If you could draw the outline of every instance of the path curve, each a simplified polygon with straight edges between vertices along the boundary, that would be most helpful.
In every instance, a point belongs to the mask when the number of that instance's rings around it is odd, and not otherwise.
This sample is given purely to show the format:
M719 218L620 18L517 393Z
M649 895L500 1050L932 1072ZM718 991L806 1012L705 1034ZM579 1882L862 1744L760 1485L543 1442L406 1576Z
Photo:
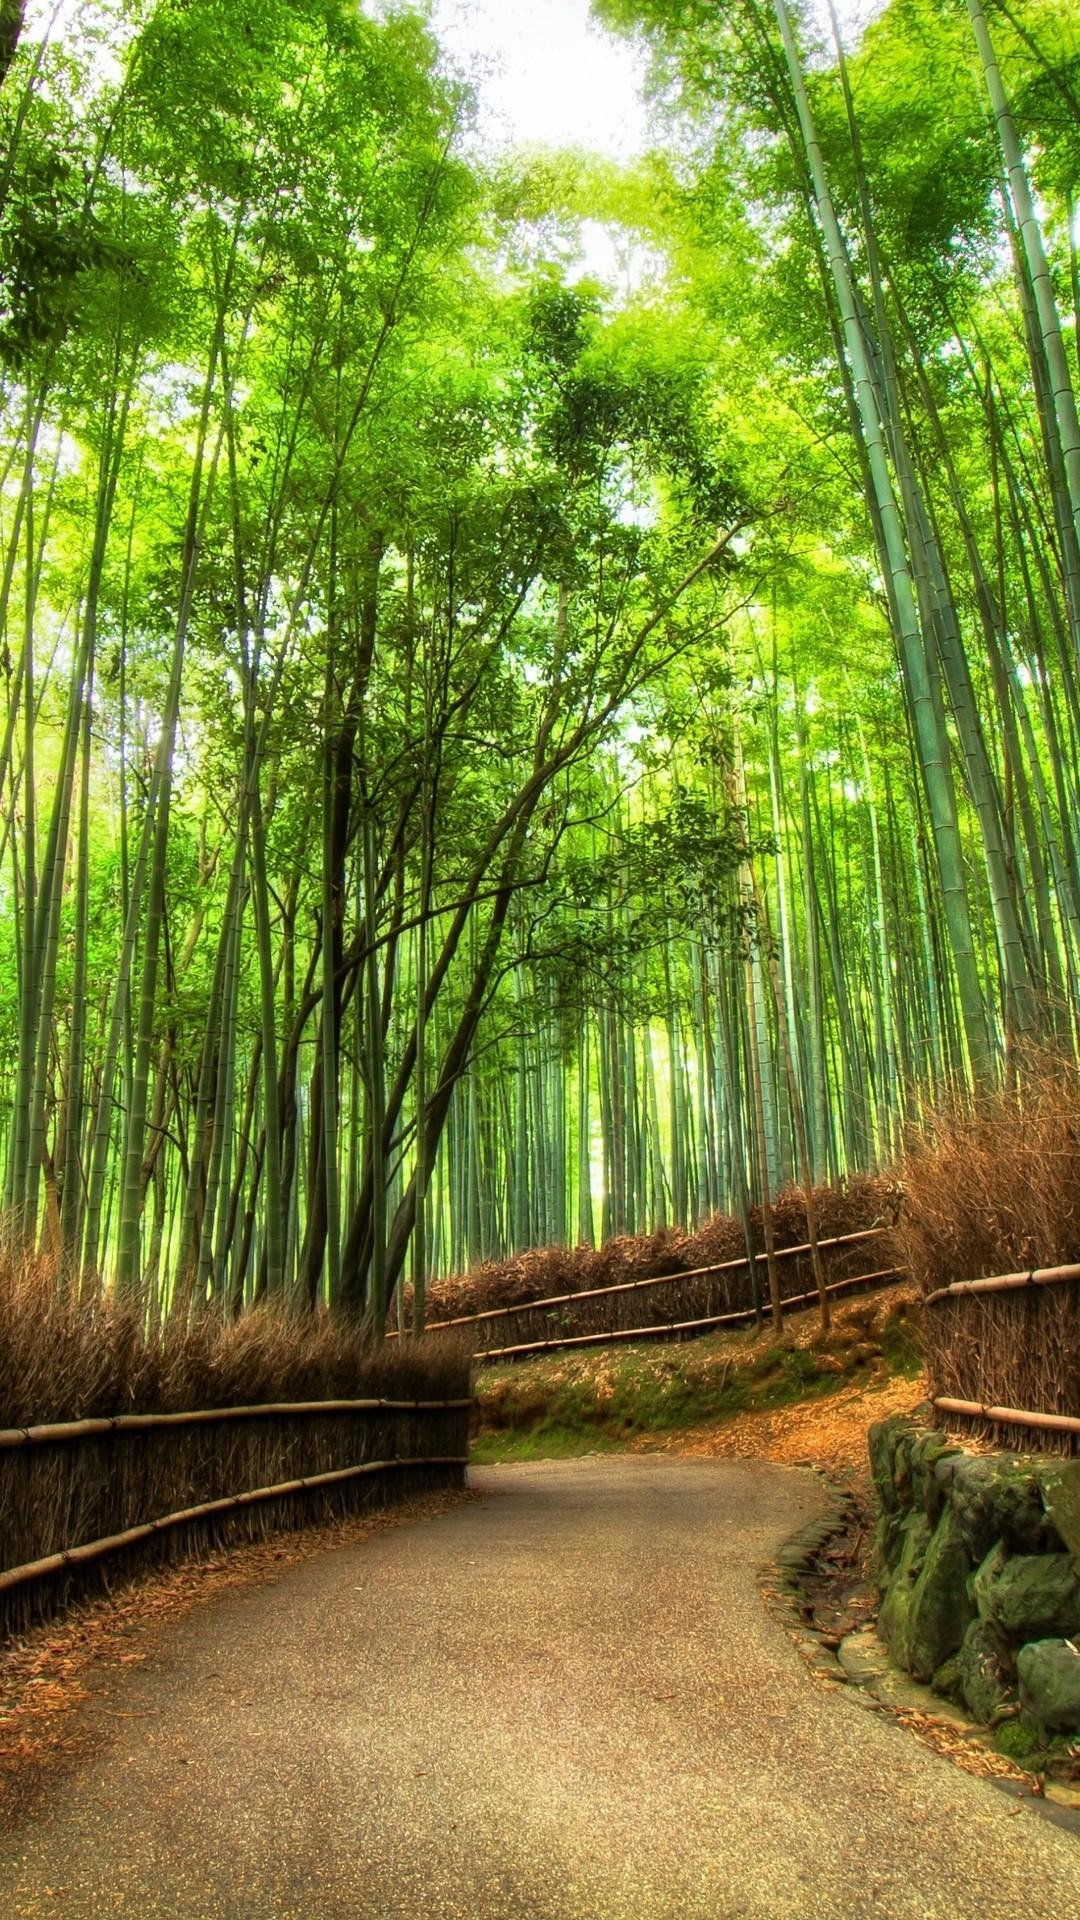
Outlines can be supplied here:
M893 1724L815 1682L756 1593L757 1566L821 1505L814 1475L770 1466L641 1456L500 1468L473 1476L490 1497L300 1564L276 1581L197 1608L148 1661L110 1688L100 1710L114 1730L106 1746L0 1858L0 1913L18 1920L426 1920L1009 1920L1057 1920L1080 1911L1080 1838L924 1749Z

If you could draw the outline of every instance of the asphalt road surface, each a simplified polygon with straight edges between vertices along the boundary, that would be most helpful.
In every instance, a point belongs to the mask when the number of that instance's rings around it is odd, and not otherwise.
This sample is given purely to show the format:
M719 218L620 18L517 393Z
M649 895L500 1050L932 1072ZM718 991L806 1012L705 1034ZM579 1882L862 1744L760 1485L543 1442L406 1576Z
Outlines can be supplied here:
M491 1496L288 1569L276 1583L228 1595L196 1609L153 1658L109 1687L110 1740L0 1859L0 1914L7 1920L163 1920L759 1920L1071 1920L1080 1913L1080 1837L923 1748L893 1722L816 1683L756 1592L757 1567L819 1509L814 1476L772 1466L652 1457L603 1458L486 1470L473 1477Z

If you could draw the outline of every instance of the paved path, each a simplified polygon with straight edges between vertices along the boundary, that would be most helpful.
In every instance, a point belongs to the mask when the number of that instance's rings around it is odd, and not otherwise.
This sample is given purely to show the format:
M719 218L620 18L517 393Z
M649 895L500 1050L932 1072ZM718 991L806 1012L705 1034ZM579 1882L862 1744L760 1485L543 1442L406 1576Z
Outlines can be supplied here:
M162 1652L107 1693L114 1737L0 1864L0 1913L8 1920L81 1920L118 1913L134 1920L790 1920L1063 1920L1080 1913L1080 1839L925 1750L893 1724L815 1683L756 1593L757 1565L818 1508L817 1482L803 1471L650 1456L503 1468L474 1476L492 1497L289 1569L276 1584L225 1597L193 1612Z

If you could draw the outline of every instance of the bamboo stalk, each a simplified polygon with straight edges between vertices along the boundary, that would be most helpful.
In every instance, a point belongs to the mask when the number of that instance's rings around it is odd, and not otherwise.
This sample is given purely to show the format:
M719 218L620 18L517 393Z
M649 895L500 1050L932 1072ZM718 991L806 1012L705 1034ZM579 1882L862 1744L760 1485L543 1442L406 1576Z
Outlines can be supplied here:
M131 1414L0 1430L0 1449L78 1439L118 1432L134 1432L260 1417L285 1417L369 1411L428 1411L467 1407L473 1403L466 1397L438 1400L368 1398L258 1404L216 1409L194 1409L162 1414Z
M188 1508L17 1567L0 1572L0 1592L92 1562L116 1550L143 1541L160 1532L271 1499L279 1498L396 1468L419 1466L467 1466L467 1456L410 1456L360 1464L244 1492Z
M979 1403L941 1396L934 1398L932 1403L935 1408L947 1414L984 1419L1004 1424L1014 1425L1054 1432L1065 1432L1080 1435L1080 1417L983 1405Z
M976 955L968 888L944 716L937 693L932 656L920 617L913 560L890 466L877 381L844 238L833 197L787 0L772 0L781 36L801 138L792 142L798 162L805 164L842 326L843 342L853 387L858 425L855 439L864 447L869 498L880 533L881 558L933 835L942 903L948 932L972 1076L977 1083L992 1077L992 1062L984 999Z
M1063 1283L1080 1278L1080 1264L1071 1264L952 1283L927 1295L923 1304L929 1305L947 1298L975 1294L988 1294Z
M477 1352L473 1357L476 1362L493 1362L522 1355L648 1338L666 1338L686 1332L693 1332L725 1325L750 1324L757 1317L752 1307L729 1313L662 1325L617 1330L548 1341L528 1343ZM831 1283L826 1288L830 1294L850 1292L906 1277L906 1268L892 1268ZM816 1288L813 1292L790 1297L783 1301L784 1311L819 1302L820 1296Z

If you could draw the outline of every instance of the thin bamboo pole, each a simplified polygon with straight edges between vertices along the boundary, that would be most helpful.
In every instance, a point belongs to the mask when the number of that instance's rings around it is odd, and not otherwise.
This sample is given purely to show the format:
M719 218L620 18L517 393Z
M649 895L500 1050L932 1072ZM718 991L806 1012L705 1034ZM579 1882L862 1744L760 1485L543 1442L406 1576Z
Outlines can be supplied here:
M194 1426L262 1417L271 1418L371 1411L412 1411L445 1410L472 1405L468 1396L440 1400L375 1398L269 1403L209 1409L189 1409L163 1414L150 1413L85 1418L80 1420L0 1430L0 1449L80 1439L108 1434Z
M433 1333L461 1326L485 1322L525 1311L534 1311L641 1290L646 1287L662 1285L749 1267L752 1261L746 1254L727 1261L657 1276L530 1301L525 1301L443 1321L429 1323L427 1331ZM817 1246L819 1251L866 1241L888 1233L888 1228L871 1228L844 1235L818 1239ZM776 1262L812 1252L809 1242L774 1250L773 1258ZM766 1261L769 1256L764 1251L753 1254L753 1263Z
M1022 1290L1032 1287L1059 1284L1080 1278L1080 1265L1072 1264L952 1283L927 1295L923 1304L929 1305L950 1297Z
M1071 1433L1080 1435L1080 1418L1070 1416L992 1406L943 1396L934 1398L932 1404L937 1410L950 1415L989 1420L1004 1424L1027 1427L1042 1431Z

